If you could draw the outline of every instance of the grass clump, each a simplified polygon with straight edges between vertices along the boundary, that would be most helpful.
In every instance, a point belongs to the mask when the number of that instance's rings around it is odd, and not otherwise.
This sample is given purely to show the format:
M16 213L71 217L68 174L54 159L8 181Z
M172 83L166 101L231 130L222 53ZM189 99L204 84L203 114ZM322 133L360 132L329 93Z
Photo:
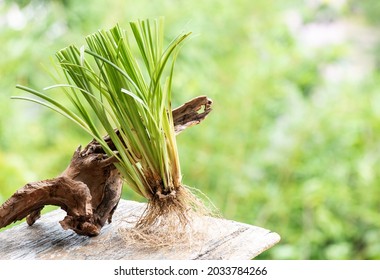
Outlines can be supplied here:
M45 91L57 88L61 89L72 104L72 109L42 92L24 87L19 87L40 98L19 97L48 107L67 117L87 132L99 142L108 155L118 159L116 165L128 186L148 200L147 209L138 221L135 228L137 235L146 238L152 238L162 244L171 241L170 232L178 232L187 227L194 213L203 213L205 209L202 202L183 184L172 115L171 100L174 63L181 45L190 33L180 34L164 48L164 29L163 18L153 20L146 20L131 22L129 31L124 30L118 25L107 31L102 30L86 37L87 47L70 46L57 52L58 68L62 70L65 81L49 87ZM103 138L103 133L107 133L114 143L116 150L110 148ZM134 49L130 43L132 37L135 42Z

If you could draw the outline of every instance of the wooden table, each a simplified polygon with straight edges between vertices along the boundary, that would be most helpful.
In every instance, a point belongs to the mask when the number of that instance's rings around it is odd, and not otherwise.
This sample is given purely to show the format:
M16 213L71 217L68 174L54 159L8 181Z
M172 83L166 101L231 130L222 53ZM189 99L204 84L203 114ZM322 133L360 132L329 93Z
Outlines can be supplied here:
M111 223L104 226L99 236L91 237L80 236L71 231L64 231L58 222L67 214L62 210L58 209L44 215L34 225L29 227L25 222L0 233L0 259L51 259L60 260L64 259L77 260L89 259L94 260L116 260L120 259L135 260L185 260L189 259L193 260L206 259L211 260L244 259L251 259L275 245L280 239L279 235L266 229L229 220L207 217L202 223L202 238L194 241L189 244L176 244L170 247L156 248L141 247L138 243L131 245L126 244L120 229L132 226L128 221L143 211L145 204L126 200L121 200Z

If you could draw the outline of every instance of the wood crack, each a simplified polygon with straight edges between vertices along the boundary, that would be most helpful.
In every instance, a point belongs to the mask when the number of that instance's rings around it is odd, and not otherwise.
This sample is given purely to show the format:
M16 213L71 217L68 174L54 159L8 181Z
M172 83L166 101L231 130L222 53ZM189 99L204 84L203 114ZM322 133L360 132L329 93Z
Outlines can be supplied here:
M212 254L213 251L215 251L215 249L219 248L224 244L228 244L231 240L235 239L235 238L248 230L248 228L240 228L225 236L216 242L215 242L211 245L209 245L207 250L202 253L197 255L194 259L194 260L198 260L206 258L206 260L208 256Z

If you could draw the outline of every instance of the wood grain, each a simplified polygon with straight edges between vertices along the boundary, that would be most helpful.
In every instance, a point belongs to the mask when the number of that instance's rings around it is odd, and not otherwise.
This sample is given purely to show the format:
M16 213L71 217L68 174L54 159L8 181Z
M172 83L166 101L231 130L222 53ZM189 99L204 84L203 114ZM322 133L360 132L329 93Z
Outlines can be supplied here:
M158 259L169 260L193 260L206 259L210 260L245 259L251 259L275 245L280 239L279 235L266 229L229 220L208 217L197 220L199 231L189 244L176 244L170 247L158 248L146 248L136 243L132 245L127 244L120 230L132 226L131 221L138 217L145 208L145 204L121 199L113 218L112 223L104 226L100 234L95 237L80 236L70 230L63 230L58 223L65 217L65 211L58 209L44 215L32 226L28 226L25 222L0 233L0 259L51 259L60 260L64 259L79 260L89 259L94 260L115 260L119 259L150 260Z

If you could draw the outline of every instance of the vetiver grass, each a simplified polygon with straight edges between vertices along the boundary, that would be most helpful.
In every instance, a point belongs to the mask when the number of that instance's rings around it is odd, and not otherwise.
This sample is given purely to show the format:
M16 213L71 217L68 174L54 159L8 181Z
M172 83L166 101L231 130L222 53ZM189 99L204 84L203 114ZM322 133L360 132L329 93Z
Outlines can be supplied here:
M62 70L65 81L46 88L44 92L21 86L18 87L39 98L17 97L18 98L35 102L54 110L70 119L97 140L109 156L117 158L116 165L128 186L148 200L147 210L137 223L138 236L157 241L159 245L173 240L167 233L186 227L193 213L205 210L201 201L183 184L172 115L171 100L174 65L180 47L185 39L189 37L190 33L183 33L172 40L168 45L164 47L164 19L160 19L131 22L129 32L117 26L107 31L101 30L86 37L87 47L69 46L57 52L58 68ZM59 88L73 106L69 108L46 92ZM113 151L103 139L104 133L108 134L117 149ZM134 49L129 40L133 38L135 42Z

